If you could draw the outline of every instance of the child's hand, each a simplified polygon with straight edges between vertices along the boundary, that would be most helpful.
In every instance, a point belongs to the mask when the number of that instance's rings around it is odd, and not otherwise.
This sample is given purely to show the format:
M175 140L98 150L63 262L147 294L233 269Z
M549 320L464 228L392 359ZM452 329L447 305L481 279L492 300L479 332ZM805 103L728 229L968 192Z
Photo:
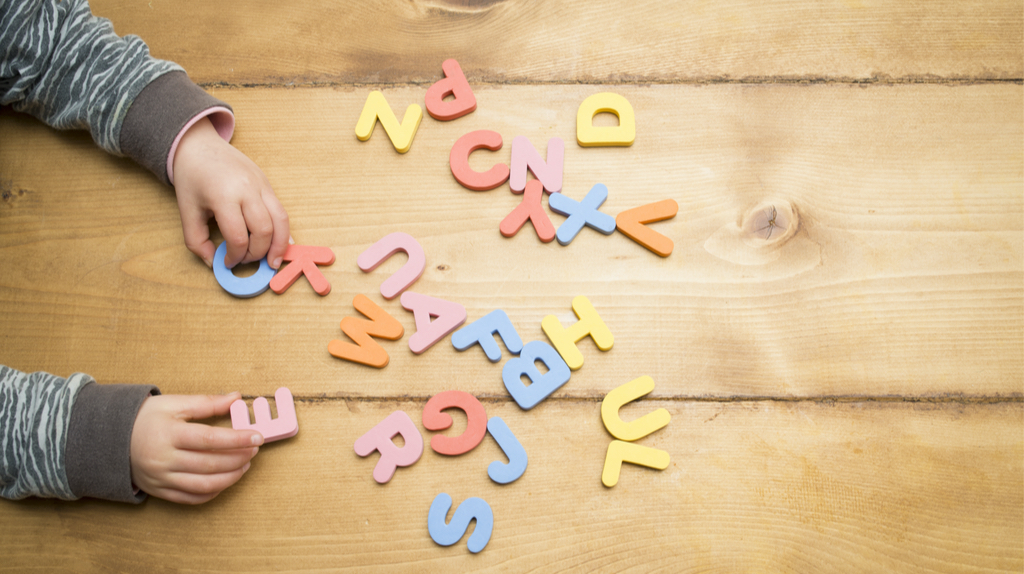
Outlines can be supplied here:
M177 503L198 504L208 501L239 480L250 466L250 460L263 442L263 437L255 430L236 430L189 422L227 414L233 401L240 398L239 392L226 395L159 395L148 397L141 407L134 424L130 449L133 484L148 494Z
M226 267L231 268L238 264L256 261L266 256L272 268L278 269L289 241L289 226L287 214L276 197L265 175L249 158L220 137L208 119L203 118L190 128L180 140L173 161L174 184L181 217L186 246L210 267L216 249L210 238L209 219L214 216L227 244Z

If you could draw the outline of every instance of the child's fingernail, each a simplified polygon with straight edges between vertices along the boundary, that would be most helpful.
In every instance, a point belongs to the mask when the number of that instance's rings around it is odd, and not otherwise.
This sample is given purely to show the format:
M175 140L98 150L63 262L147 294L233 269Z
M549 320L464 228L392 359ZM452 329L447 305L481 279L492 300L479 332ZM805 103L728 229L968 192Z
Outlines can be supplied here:
M289 244L290 244L294 245L295 243L294 238L293 240L292 236L289 236Z
M208 268L212 268L212 261L206 258L202 258L204 262L207 266Z
M275 269L279 268L282 262L282 258L278 256L273 262L271 266Z
M251 465L251 463L246 463L246 465L242 468L243 474L248 471Z
M259 447L254 447L252 450L252 456L250 457L254 457L258 454L259 450Z
M264 440L262 436L263 435L258 434L252 436L251 441L254 446L259 446L263 444Z

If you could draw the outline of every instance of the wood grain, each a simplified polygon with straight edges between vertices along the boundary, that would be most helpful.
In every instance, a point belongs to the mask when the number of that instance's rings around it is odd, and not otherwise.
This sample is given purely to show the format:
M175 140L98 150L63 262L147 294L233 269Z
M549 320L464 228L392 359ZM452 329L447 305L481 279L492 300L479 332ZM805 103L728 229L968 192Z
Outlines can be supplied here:
M1022 92L1019 86L853 88L841 86L685 86L620 87L637 111L638 142L630 148L566 148L565 194L580 199L595 182L609 186L606 214L671 197L681 205L677 218L653 226L676 242L675 253L661 259L619 234L607 237L587 229L567 247L539 242L529 225L511 240L500 236L497 223L520 201L505 188L471 193L456 183L447 166L448 149L459 136L474 129L495 129L506 139L505 149L472 155L477 170L508 159L512 136L525 135L542 151L549 136L572 142L577 104L598 88L587 86L525 86L478 89L479 111L455 123L425 119L408 154L397 155L381 128L364 144L352 132L367 89L216 90L237 109L241 124L234 142L265 170L289 213L297 243L331 246L338 262L323 270L334 290L321 299L302 279L284 294L237 301L222 290L207 269L183 247L173 194L126 161L106 157L81 134L57 134L20 115L0 117L0 139L25 143L0 149L0 171L23 193L0 205L0 254L7 270L0 279L5 361L22 370L86 371L104 382L153 383L168 392L232 391L268 396L283 383L302 396L427 396L456 385L480 395L505 396L499 370L476 347L460 354L445 340L419 357L408 350L407 337L416 330L410 313L380 297L378 285L405 260L401 255L366 275L355 266L356 255L389 232L406 231L422 242L429 265L414 290L467 306L470 322L499 307L507 312L525 340L544 339L540 319L552 313L569 325L573 296L588 295L617 338L613 350L601 354L589 339L580 343L586 361L560 395L592 398L645 373L656 379L656 396L820 397L825 396L1020 397L1024 372L1024 237L1022 233ZM326 351L357 293L367 294L405 325L406 339L383 343L392 363L382 371L335 359ZM766 203L795 210L799 220L767 241L740 225ZM422 99L423 89L412 87L386 91L395 109Z
M181 63L196 81L208 84L268 85L435 82L441 75L441 61L455 57L472 82L518 83L523 82L588 83L820 81L916 82L976 80L1020 80L1024 75L1024 15L1019 1L971 2L940 0L925 2L890 2L866 0L772 2L734 0L543 2L539 0L435 0L351 2L320 0L299 3L256 0L209 3L201 0L92 0L94 13L112 19L119 34L137 34L147 41L155 56Z
M103 383L152 383L167 393L243 392L250 399L286 384L296 395L300 432L291 440L264 446L244 480L207 505L187 508L152 498L140 507L94 501L0 500L0 572L288 572L333 571L520 572L1021 572L1024 568L1024 16L1020 2L727 1L546 3L538 0L412 0L405 2L92 0L94 13L113 19L118 34L140 34L157 57L173 60L237 112L235 144L264 169L288 212L297 243L332 247L338 262L322 269L334 290L321 298L301 279L284 294L234 300L183 244L174 193L129 161L104 155L84 133L59 133L0 107L0 363L26 371L87 372ZM547 314L572 323L571 298L588 295L616 338L610 352L581 341L585 364L556 394L527 413L509 400L500 372L476 347L459 354L447 339L418 357L407 349L413 316L379 294L379 283L405 261L399 255L369 274L357 270L356 256L393 230L411 233L425 248L428 268L414 290L464 304L471 320L504 308L525 341L546 339L539 325ZM677 218L652 225L676 243L671 257L659 258L618 233L607 237L586 229L568 246L540 243L529 226L506 240L497 225L520 201L505 188L475 193L457 185L447 166L455 139L477 128L499 131L506 147L472 154L475 170L508 160L512 137L524 134L542 153L549 137L566 140L565 194L580 200L595 182L609 186L608 214L669 198L680 204ZM517 434L531 458L523 479L503 487L489 481L485 467L502 456L492 438L464 457L444 457L430 452L383 487L370 478L375 459L353 453L354 440L398 408L419 424L426 398L449 388L473 392ZM452 123L425 117L408 154L397 154L380 126L365 144L352 132L368 92L381 87L397 113L422 100L445 58L458 58L476 93L478 110ZM654 378L655 392L622 410L627 420L664 406L673 415L670 425L638 442L670 452L672 464L662 472L626 465L616 488L603 488L599 478L610 438L600 421L600 401L610 390L643 374ZM381 342L392 359L383 371L335 359L326 351L357 294L368 295L405 325L404 339ZM426 530L427 508L439 492L485 498L495 511L495 535L481 554L434 545ZM579 148L574 142L578 103L601 90L623 94L637 113L637 139L630 148Z
M1019 572L1023 566L1021 404L969 405L953 409L925 404L640 401L623 416L638 416L663 405L673 415L669 426L638 442L670 452L671 464L664 472L625 465L619 484L610 490L599 483L604 453L611 438L601 426L598 401L549 401L526 413L507 401L486 402L487 414L504 418L528 451L529 465L522 479L501 487L486 477L486 465L502 456L491 437L467 455L447 458L427 450L417 464L400 470L384 487L370 478L377 454L362 460L352 452L355 439L394 410L405 410L429 440L420 423L423 401L327 401L299 403L300 433L293 439L264 447L240 483L203 507L184 507L153 499L140 508L88 500L73 504L35 500L3 504L0 519L5 531L0 572L61 571L75 572L184 571L295 572L349 570L611 572L641 571L930 572ZM477 556L467 553L464 539L450 549L434 545L426 530L426 515L432 498L445 491L458 503L474 495L488 500L496 519L489 546ZM466 424L456 411L456 433Z

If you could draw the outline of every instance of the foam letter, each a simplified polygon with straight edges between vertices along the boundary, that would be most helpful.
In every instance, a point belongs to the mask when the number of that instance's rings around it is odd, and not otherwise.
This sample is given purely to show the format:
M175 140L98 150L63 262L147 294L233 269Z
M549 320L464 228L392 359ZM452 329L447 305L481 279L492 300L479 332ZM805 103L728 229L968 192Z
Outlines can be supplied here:
M602 475L602 481L605 486L612 487L616 485L618 481L622 463L627 462L660 470L666 469L670 461L669 454L664 451L614 439L609 445Z
M507 390L520 407L526 410L531 409L567 382L571 375L570 369L556 350L543 341L532 341L523 347L520 357L511 359L504 364L502 378ZM547 367L548 371L542 375L536 365L538 359ZM529 387L523 384L521 377L525 375L531 381Z
M523 342L508 316L504 311L499 309L492 312L457 331L452 336L452 344L458 351L463 351L478 342L491 362L496 362L501 359L502 353L493 336L496 332L511 353L519 354L523 347Z
M315 292L322 296L329 294L331 286L316 265L330 265L334 263L336 257L328 247L289 245L281 259L292 262L279 271L271 281L269 286L275 293L280 294L289 288L297 279L301 275L305 275Z
M634 441L644 437L666 426L670 421L671 416L666 409L660 408L629 423L623 422L619 416L618 411L625 404L650 393L654 388L654 380L648 376L643 376L623 385L609 392L602 403L601 410L602 419L607 430L616 438L623 441Z
M436 496L431 505L428 516L428 530L431 537L437 544L444 546L452 546L460 540L468 529L471 521L476 519L476 526L468 541L467 546L470 552L477 553L483 550L489 541L493 528L493 513L489 505L483 499L475 497L464 500L457 508L454 513L450 524L445 523L446 516L453 503L451 496L445 493L441 493Z
M353 317L345 317L340 323L343 333L353 340L355 344L340 340L331 340L328 346L330 354L339 358L379 368L386 366L390 360L388 354L371 336L394 340L401 338L404 333L404 328L398 321L364 295L358 294L354 297L353 305L357 311L370 319L369 321Z
M493 417L488 420L487 429L509 460L507 464L496 461L491 462L488 468L488 476L495 482L502 484L508 484L520 478L527 468L527 458L526 451L501 417Z
M608 197L607 187L600 183L593 186L581 203L577 202L561 193L549 195L549 206L553 211L569 217L557 230L556 236L560 245L568 245L582 229L586 225L606 235L613 233L616 227L616 222L614 218L597 210Z
M577 370L583 366L583 356L574 343L590 335L599 349L605 351L611 349L614 341L613 336L588 299L584 296L576 296L572 302L572 308L579 321L568 328L563 328L556 316L548 315L542 321L542 328L570 369Z
M482 404L472 395L462 391L451 390L442 392L430 398L424 407L422 418L424 428L435 431L450 428L453 423L452 418L442 411L449 408L459 408L465 412L468 421L466 430L456 438L437 434L431 438L431 448L437 453L451 456L463 454L472 450L482 441L488 427L487 414Z
M433 118L443 121L453 120L476 110L476 102L475 97L456 59L447 59L441 64L445 77L432 85L427 91L425 98L425 104L428 112ZM454 100L444 101L446 96L454 96Z
M465 322L467 315L465 308L460 304L408 291L402 294L400 301L404 309L413 312L417 330L409 339L409 346L413 353L421 354ZM430 317L437 317L433 321Z
M450 168L455 179L462 185L470 190L479 191L489 190L499 186L509 178L509 167L503 163L496 164L489 170L485 172L477 172L471 169L468 163L469 154L478 149L485 149L496 151L502 148L503 142L501 136L496 132L488 130L478 130L466 134L458 139L451 149L450 156Z
M635 117L632 107L626 99L620 95L612 93L598 93L590 96L583 101L578 109L577 118L577 140L580 146L588 147L601 146L631 146L635 139ZM613 113L618 117L619 125L612 127L593 127L593 119L597 114L603 112Z
M524 196L522 202L500 223L499 230L504 237L514 237L528 220L532 223L540 240L545 243L550 242L555 236L556 232L542 205L543 192L541 183L536 180L530 180L526 185Z
M373 479L380 484L388 483L399 466L406 467L416 463L421 457L423 450L423 439L410 417L402 411L395 411L365 434L355 442L355 452L361 457L366 457L374 451L379 451L381 456L373 471ZM399 448L391 439L400 433L405 444Z
M388 235L378 241L358 256L357 264L362 271L369 272L373 270L393 255L399 251L404 251L408 256L408 260L404 266L381 284L381 294L386 299L391 300L414 283L424 272L426 261L424 251L418 242L408 234L401 232L396 232Z
M253 409L255 423L250 424L248 409L244 401L239 399L230 404L230 412L233 428L237 430L252 429L261 433L265 443L295 436L298 431L298 425L294 405L293 397L289 389L282 387L275 391L275 400L278 417L272 420L268 400L263 397L258 397L254 400Z
M525 136L516 136L513 140L511 153L510 186L514 194L524 192L527 180L527 170L531 171L534 175L543 185L544 192L552 193L560 192L562 185L564 154L564 141L557 137L549 139L547 150L547 163L542 159L540 155Z
M616 217L617 229L625 235L646 248L660 256L665 257L670 255L674 247L673 240L647 227L646 224L673 218L677 214L678 206L675 200L668 199L620 212Z
M266 291L276 273L269 265L265 257L260 260L258 271L252 276L241 278L237 277L224 263L227 249L227 243L223 242L218 247L212 262L213 271L216 279L225 291L238 298L249 298L257 296Z
M408 152L423 115L422 108L416 104L408 105L402 124L400 124L381 91L374 91L369 94L356 126L355 132L360 141L367 141L371 136L378 119L388 135L395 149L400 153Z

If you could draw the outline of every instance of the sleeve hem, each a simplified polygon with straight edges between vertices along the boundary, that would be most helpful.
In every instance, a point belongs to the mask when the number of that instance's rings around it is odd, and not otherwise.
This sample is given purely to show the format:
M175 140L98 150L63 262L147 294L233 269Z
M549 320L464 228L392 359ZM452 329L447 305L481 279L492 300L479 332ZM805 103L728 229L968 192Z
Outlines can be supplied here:
M234 121L230 106L212 96L193 83L183 71L173 71L160 76L151 82L140 92L131 105L123 122L119 139L122 153L131 158L154 173L163 183L172 184L168 172L169 158L172 147L184 128L201 113L217 108L217 112L207 113L223 138L226 132L229 138L233 129Z
M68 484L76 497L90 497L122 502L139 503L145 499L145 493L135 491L131 479L130 445L135 419L144 400L152 394L159 394L159 389L150 385L102 385L90 382L80 390L71 414L65 451Z
M173 164L177 148L181 140L187 131L196 123L202 119L208 117L220 137L226 141L230 142L234 128L234 117L231 110L222 106L217 106L203 111L190 120L180 131L172 143L170 150L167 157L166 168L167 177L171 185L174 185Z

